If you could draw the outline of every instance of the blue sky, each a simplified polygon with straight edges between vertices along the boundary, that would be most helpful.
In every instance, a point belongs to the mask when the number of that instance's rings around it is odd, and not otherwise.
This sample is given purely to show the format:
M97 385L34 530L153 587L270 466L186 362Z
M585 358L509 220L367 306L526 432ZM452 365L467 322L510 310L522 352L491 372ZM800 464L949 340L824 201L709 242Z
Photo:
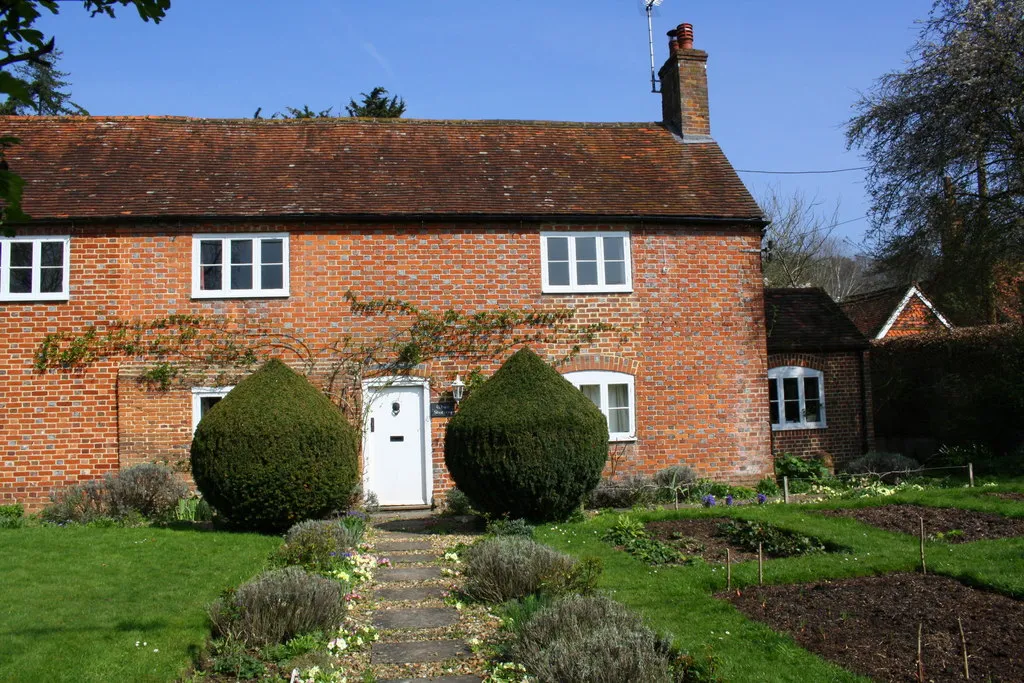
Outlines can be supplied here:
M174 0L166 18L160 25L142 23L132 9L122 10L117 19L90 18L78 3L61 3L61 14L39 23L65 53L59 68L70 73L73 99L93 114L180 115L203 117L249 117L261 106L265 117L290 105L343 111L348 99L379 85L407 100L406 117L449 119L532 119L590 121L654 121L660 119L660 97L650 92L647 29L641 0L519 0L515 2L336 0ZM803 0L736 0L693 2L666 0L655 14L655 56L659 67L667 55L666 30L683 21L694 24L695 47L708 51L712 133L737 169L780 171L828 170L864 165L857 152L847 152L843 130L857 96L885 71L901 68L918 29L913 22L926 17L932 0L863 0L857 4ZM830 208L839 200L841 220L857 219L868 211L862 171L829 175L741 175L757 198L775 184L785 196L799 190ZM854 220L838 229L851 241L860 241L868 221Z

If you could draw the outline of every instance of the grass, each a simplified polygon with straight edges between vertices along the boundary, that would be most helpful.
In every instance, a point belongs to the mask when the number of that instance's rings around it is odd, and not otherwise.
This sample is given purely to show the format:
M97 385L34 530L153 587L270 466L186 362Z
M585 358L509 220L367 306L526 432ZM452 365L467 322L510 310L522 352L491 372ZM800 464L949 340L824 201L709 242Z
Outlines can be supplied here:
M0 566L0 681L170 681L182 675L195 649L201 647L209 633L205 608L223 590L255 575L272 549L281 544L278 538L246 534L151 528L35 528L0 530L4 559Z
M617 514L603 514L585 523L540 527L537 539L579 557L602 557L605 568L598 587L611 592L615 598L642 612L652 627L675 636L676 644L699 658L710 652L721 660L720 673L728 681L862 681L866 680L799 647L792 639L747 618L725 601L712 596L726 588L724 566L712 564L651 567L600 540L601 535L617 520ZM794 583L916 570L919 562L919 542L916 537L883 531L849 519L815 515L817 509L898 503L959 507L1024 517L1024 504L984 495L990 491L1020 490L1016 487L907 491L889 497L830 502L816 505L769 505L629 513L642 520L727 516L761 520L849 548L849 552L816 554L766 561L765 583ZM976 586L1024 598L1024 576L1017 568L1024 553L1024 538L953 545L930 541L926 546L929 572L949 575ZM733 585L737 590L757 583L757 564L755 560L733 566Z

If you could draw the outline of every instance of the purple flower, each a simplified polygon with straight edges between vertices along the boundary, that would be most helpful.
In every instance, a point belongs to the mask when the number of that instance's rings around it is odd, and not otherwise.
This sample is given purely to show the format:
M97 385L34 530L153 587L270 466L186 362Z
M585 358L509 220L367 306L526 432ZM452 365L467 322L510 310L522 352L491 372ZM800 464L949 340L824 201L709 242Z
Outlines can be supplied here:
M734 500L732 495L728 494L725 499L725 502L727 506L732 506Z
M334 557L336 556L336 552L332 551L328 553L330 557Z
M347 552L343 553L343 555L344 558L351 558L353 555L353 553L351 552Z
M714 495L708 494L702 498L702 504L706 507L714 507L716 504L716 500Z
M760 506L760 504L765 504L767 501L767 497L766 495L762 493L758 493L757 496L757 502Z

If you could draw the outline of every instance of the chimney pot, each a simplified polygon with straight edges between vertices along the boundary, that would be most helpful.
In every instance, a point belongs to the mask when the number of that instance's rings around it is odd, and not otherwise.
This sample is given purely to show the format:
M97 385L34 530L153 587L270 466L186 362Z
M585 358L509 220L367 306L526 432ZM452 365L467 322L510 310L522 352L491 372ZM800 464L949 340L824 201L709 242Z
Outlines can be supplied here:
M679 37L680 48L686 50L693 50L693 29L692 24L684 23L677 26L677 34Z

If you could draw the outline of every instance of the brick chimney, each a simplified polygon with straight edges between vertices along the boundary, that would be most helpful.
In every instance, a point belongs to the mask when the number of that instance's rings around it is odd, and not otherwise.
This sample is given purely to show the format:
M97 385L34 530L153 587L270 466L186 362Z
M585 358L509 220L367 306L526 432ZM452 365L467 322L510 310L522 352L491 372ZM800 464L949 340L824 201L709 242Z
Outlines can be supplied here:
M693 26L684 22L669 32L669 57L658 73L661 85L663 122L683 137L684 141L704 141L710 137L710 128L707 79L706 71L707 53L693 48Z

